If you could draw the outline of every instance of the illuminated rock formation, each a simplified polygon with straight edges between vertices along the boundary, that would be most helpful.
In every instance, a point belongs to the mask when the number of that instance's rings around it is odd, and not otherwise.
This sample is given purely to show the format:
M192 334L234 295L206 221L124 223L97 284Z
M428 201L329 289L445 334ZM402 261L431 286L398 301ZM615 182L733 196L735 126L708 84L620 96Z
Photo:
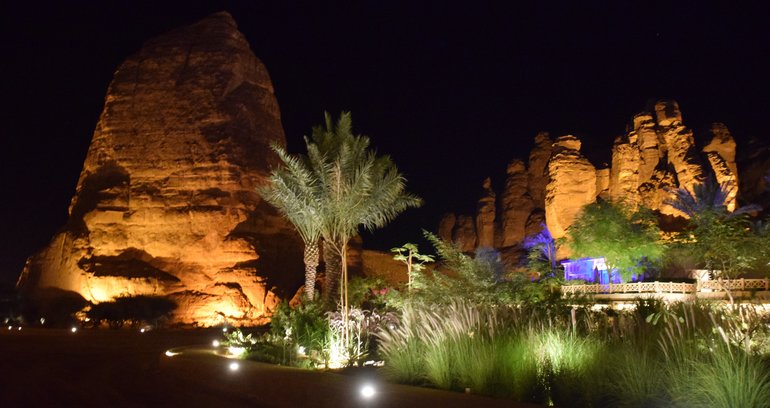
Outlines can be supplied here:
M703 168L696 152L693 132L682 123L682 117L678 105L675 101L659 101L655 106L658 133L665 140L666 154L669 163L675 171L679 187L692 191L694 186L703 182Z
M507 168L507 176L504 190L500 198L501 216L500 225L501 235L500 242L495 246L502 247L509 247L520 243L524 240L527 221L534 208L533 200L530 196L528 190L528 180L529 176L524 162L517 159L511 162Z
M483 183L483 193L477 204L476 224L477 246L484 247L493 247L495 235L496 196L491 187L491 178L486 178Z
M54 287L79 293L91 302L107 301L119 296L146 295L166 295L179 304L172 320L180 323L210 325L225 320L248 324L263 322L277 301L271 288L295 270L301 278L301 246L292 229L254 192L276 161L269 144L285 145L278 107L267 69L253 54L229 13L217 13L199 22L151 40L118 68L106 95L104 108L95 130L69 212L69 220L63 231L54 237L50 245L29 259L18 285L25 291Z
M462 252L471 252L475 250L478 241L475 226L474 217L466 215L458 215L456 218L456 222L452 234L452 240Z
M728 189L726 204L729 211L734 211L736 207L736 202L739 186L738 175L738 171L736 163L736 143L726 126L721 123L713 123L709 130L712 136L711 142L702 149L714 173L717 182Z
M528 184L527 189L528 193L532 199L534 208L545 209L545 192L548 181L547 167L552 151L553 140L549 136L548 132L539 132L534 140L535 145L530 153L528 163Z
M572 223L584 205L595 202L597 194L596 188L597 184L596 168L580 152L581 143L579 139L570 135L560 137L555 141L552 155L548 165L549 182L546 187L545 206L545 214L546 224L553 237L557 239L565 235L567 229Z
M447 242L452 242L452 235L456 222L456 215L453 213L445 213L442 217L439 223L438 232L438 237L443 240Z
M686 216L666 203L676 188L685 188L692 191L694 186L703 182L709 173L713 173L718 183L727 185L730 189L727 203L729 211L735 209L738 190L738 168L736 164L736 144L726 126L717 123L710 127L711 140L700 153L696 150L693 131L684 126L681 110L675 101L665 100L656 103L651 112L643 112L634 116L626 132L616 138L612 147L612 162L609 168L596 169L590 161L580 153L581 141L573 136L563 136L553 142L545 131L537 135L527 164L515 158L508 166L505 186L497 203L499 211L495 234L495 248L508 251L521 244L526 236L539 232L542 222L546 224L555 238L563 236L583 206L599 199L621 201L631 206L642 205L660 213L665 221L674 226L682 224L673 218ZM763 188L754 187L766 183L765 176L770 166L754 166L747 174L752 182L743 187L748 189L745 197L758 197L763 203L770 194ZM461 237L466 251L472 251L468 243L473 240L470 228L458 228L454 215L443 218L440 228L442 237ZM490 231L479 232L488 222L476 224L477 243L487 242ZM492 209L490 198L495 193L490 191L482 199L484 209Z

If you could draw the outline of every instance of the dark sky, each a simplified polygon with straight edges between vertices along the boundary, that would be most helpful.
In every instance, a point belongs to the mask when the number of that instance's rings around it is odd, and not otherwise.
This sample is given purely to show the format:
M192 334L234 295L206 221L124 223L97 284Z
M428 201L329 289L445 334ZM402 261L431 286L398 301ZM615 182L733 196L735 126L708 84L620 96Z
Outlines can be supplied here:
M752 137L767 138L770 109L770 27L762 10L720 1L717 7L702 1L569 1L374 1L300 3L246 0L201 2L67 1L54 6L39 2L4 2L0 9L0 77L2 156L0 231L0 284L15 281L26 257L45 244L65 221L68 207L113 71L147 39L220 10L230 10L258 57L267 65L275 86L290 150L301 149L301 136L322 120L322 111L352 110L356 131L370 136L380 152L390 154L409 180L410 189L426 199L426 207L406 213L393 224L367 240L370 246L388 248L416 238L421 227L434 229L442 212L449 210L470 211L474 208L482 179L491 175L498 186L503 182L505 165L514 157L526 158L536 131L577 135L596 166L608 161L612 138L622 132L633 114L660 97L679 100L686 123L697 131L715 120L726 123L740 142Z

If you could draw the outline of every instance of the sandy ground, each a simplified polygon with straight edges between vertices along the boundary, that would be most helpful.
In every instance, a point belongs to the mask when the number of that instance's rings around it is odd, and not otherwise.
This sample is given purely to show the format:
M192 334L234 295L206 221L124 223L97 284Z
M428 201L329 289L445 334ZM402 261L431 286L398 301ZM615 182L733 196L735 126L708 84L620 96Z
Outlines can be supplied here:
M421 408L486 407L533 407L537 406L478 396L384 383L375 375L359 376L303 370L239 360L239 370L229 370L231 360L205 353L186 353L170 357L164 354L166 350L183 346L207 346L219 333L211 330L187 331L154 331L143 334L132 330L81 330L75 333L63 330L25 329L11 332L1 329L0 334L0 407L279 407L417 407ZM358 392L364 383L374 384L377 393L374 398L365 401Z

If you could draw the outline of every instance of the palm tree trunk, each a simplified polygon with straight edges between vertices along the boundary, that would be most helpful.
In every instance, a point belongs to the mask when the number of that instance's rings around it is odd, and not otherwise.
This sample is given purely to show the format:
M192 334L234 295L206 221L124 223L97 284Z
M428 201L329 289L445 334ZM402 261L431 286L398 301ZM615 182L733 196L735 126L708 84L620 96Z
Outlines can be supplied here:
M341 288L341 299L343 318L343 344L350 350L349 335L349 323L348 286L347 254L347 244L343 244L341 261L342 265Z
M313 300L315 295L315 285L317 269L319 262L319 242L313 242L311 243L306 243L304 249L305 279L305 283L304 290L306 299Z
M339 252L334 247L331 243L325 240L323 244L323 257L325 264L325 277L326 283L324 289L323 298L325 302L333 302L336 298L337 291L341 273L341 268L342 266Z

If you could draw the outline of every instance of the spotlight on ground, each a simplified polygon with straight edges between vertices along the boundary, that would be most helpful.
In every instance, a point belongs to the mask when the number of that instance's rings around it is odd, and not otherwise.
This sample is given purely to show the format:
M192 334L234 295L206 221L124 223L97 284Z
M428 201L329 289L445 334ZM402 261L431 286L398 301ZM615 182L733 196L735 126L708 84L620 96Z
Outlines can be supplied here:
M217 340L213 340L212 342L212 346L216 348L218 348L220 346L220 342Z
M76 333L78 329L76 328L78 327L73 327L69 330L73 333Z
M376 393L376 392L375 388L371 385L369 384L365 384L367 385L362 386L360 390L360 392L361 396L365 399L369 399L373 398Z
M239 370L240 366L238 362L231 362L229 365L229 370L234 372L235 371Z

